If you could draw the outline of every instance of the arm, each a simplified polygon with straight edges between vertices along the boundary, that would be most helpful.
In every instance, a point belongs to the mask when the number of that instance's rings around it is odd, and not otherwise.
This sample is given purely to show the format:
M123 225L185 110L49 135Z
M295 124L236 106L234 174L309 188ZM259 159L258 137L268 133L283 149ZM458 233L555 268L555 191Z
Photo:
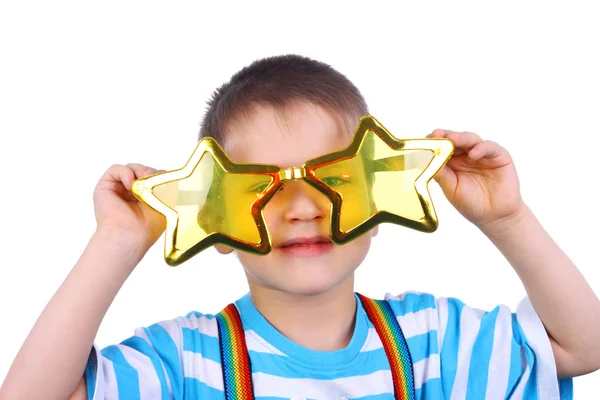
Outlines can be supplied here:
M2 389L2 398L29 398L34 399L47 398L65 399L73 391L81 379L96 333L105 314L117 293L138 261L127 255L127 244L114 232L100 231L95 233L79 260L41 314L23 345L13 364ZM69 344L65 346L56 346L61 343Z
M558 377L572 377L592 372L600 368L600 301L575 265L546 232L528 207L524 207L522 212L510 218L487 226L483 226L482 230L505 257L515 270L523 283L531 302L543 323L550 337L557 365Z
M127 190L135 178L149 174L154 170L135 165L131 167L115 166L108 170L97 186L94 197L98 228L77 263L41 314L16 357L0 390L0 399L66 399L78 388L74 398L85 398L85 384L81 381L97 330L108 308L125 281L148 249L157 239L161 231L159 216L135 201Z
M506 258L521 279L531 302L545 327L551 341L559 377L571 377L591 372L600 368L600 308L600 302L577 268L545 231L522 199L519 182L512 158L506 150L494 142L484 141L475 133L435 130L429 137L445 137L453 141L456 150L454 155L435 178L454 207L485 234Z

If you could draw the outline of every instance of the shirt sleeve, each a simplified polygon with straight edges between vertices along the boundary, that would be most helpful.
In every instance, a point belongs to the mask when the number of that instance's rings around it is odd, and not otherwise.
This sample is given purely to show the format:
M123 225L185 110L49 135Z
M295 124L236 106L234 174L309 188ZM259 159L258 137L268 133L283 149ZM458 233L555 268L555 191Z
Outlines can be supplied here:
M436 301L439 319L438 342L440 353L440 374L444 398L453 399L508 399L565 400L572 399L572 379L558 379L555 360L549 338L541 321L527 296L519 304L514 314L505 306L499 306L488 312L469 307L459 300L452 298L441 298Z
M115 399L183 399L183 379L181 351L181 329L177 320L162 322L146 327L136 329L133 336L116 345L112 345L100 350L96 344L92 348L85 371L85 377L87 385L88 399L92 400Z

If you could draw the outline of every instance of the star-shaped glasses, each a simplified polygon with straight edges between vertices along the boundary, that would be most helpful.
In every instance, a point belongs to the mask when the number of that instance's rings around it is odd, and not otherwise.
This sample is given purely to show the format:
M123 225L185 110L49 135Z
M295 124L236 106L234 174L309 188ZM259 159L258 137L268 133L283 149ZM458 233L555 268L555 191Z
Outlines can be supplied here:
M344 244L367 232L379 223L388 222L425 232L433 232L439 224L428 189L428 183L450 158L454 149L453 143L447 139L396 139L372 115L361 118L351 143L347 148L307 161L303 166L284 169L271 165L233 163L213 138L203 138L183 168L154 175L136 180L131 188L136 197L166 217L165 260L171 266L179 265L205 249L219 243L243 251L259 254L268 254L271 250L271 238L263 216L263 208L286 180L304 180L331 200L330 237L335 244Z

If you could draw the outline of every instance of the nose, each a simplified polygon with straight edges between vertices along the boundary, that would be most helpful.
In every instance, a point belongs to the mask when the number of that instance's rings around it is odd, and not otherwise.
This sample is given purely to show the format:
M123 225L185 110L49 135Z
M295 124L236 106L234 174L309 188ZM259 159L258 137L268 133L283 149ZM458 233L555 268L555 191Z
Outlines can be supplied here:
M319 221L323 220L328 214L329 208L329 201L326 196L302 180L294 180L285 182L281 189L276 195L277 199L273 199L281 204L283 211L283 216L286 221L294 223L298 222Z

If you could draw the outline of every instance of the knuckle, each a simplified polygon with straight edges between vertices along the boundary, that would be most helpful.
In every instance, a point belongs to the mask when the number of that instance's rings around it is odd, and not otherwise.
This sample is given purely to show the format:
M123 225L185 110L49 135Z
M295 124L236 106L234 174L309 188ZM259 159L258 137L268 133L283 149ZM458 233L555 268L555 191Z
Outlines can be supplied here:
M113 171L118 170L124 167L122 166L124 165L118 164L115 164L111 165L108 169L109 171Z

